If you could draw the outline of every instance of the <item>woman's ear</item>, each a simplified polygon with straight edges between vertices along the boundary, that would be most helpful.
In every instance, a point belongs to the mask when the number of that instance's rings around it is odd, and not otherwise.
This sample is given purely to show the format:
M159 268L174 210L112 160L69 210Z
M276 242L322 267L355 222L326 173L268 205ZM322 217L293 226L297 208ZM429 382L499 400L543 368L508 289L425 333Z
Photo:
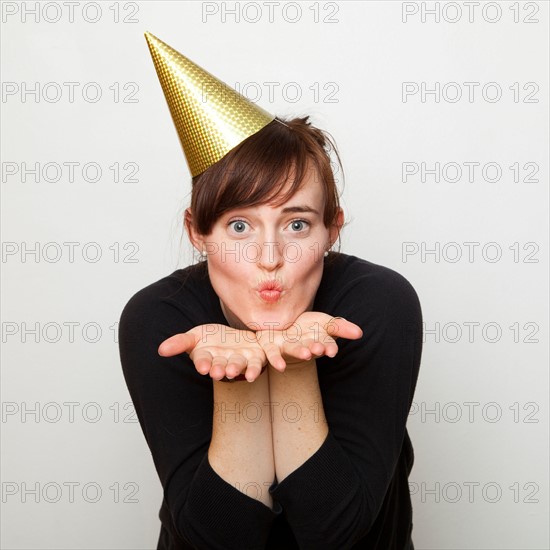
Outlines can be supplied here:
M341 230L344 224L344 215L343 208L339 207L333 223L331 226L329 232L330 244L331 248L337 240L339 236Z
M192 212L191 208L187 208L184 213L184 224L189 238L194 247L201 253L203 249L203 243L199 233L196 231Z

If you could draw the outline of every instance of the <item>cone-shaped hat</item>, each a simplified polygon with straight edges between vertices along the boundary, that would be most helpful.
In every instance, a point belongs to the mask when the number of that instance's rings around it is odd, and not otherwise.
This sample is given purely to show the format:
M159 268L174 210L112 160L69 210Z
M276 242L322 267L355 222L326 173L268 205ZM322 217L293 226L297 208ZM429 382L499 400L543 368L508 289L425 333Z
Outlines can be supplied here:
M256 133L274 119L275 117L252 102L150 33L144 32L152 56L156 71L162 87L190 169L192 177L201 173L224 156L246 138Z

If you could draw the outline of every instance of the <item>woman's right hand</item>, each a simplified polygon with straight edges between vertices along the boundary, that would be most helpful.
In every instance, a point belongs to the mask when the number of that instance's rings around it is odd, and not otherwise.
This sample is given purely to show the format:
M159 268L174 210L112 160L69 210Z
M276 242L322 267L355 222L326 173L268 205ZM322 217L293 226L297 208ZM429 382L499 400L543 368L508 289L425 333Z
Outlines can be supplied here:
M251 331L241 330L219 324L204 324L193 328L185 333L177 334L163 341L158 348L159 355L168 357L187 352L194 363L196 370L203 375L209 374L214 380L220 380L225 377L232 379L244 371L247 381L252 382L261 374L262 367L267 364L267 357L262 347L256 340L255 333Z

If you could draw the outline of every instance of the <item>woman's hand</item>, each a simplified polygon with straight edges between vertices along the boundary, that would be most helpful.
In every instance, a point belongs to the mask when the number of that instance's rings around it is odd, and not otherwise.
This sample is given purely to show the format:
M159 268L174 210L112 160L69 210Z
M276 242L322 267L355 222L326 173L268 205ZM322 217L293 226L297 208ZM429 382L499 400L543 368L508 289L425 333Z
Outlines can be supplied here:
M262 368L267 362L267 356L252 331L240 330L219 324L206 324L197 326L185 333L176 334L161 343L158 349L159 355L166 357L172 356L187 352L194 363L196 370L203 375L209 374L214 380L220 380L225 376L232 379L245 370L245 377L251 383L261 374Z
M295 321L292 326L283 331L269 330L256 332L256 337L263 349L270 364L277 370L282 372L287 368L297 367L315 357L325 356L334 357L339 349L334 339L340 337L350 339L358 339L362 337L363 331L359 326L341 317L334 317L321 312L303 312Z

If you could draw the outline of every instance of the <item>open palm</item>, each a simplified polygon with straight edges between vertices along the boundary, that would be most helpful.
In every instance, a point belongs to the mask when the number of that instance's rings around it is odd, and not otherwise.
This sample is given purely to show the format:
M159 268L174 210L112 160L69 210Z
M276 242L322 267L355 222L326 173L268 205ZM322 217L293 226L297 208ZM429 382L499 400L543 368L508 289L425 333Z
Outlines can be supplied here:
M220 380L225 376L232 378L246 370L245 376L250 383L259 376L263 367L267 362L266 354L252 331L240 330L219 324L207 324L198 326L184 333L177 334L163 341L158 349L159 355L167 357L187 352L194 363L196 370L203 375L209 374L214 380Z
M293 325L284 331L268 330L256 332L256 337L266 354L268 361L273 367L282 372L287 368L309 361L315 356L319 357L326 355L333 358L339 350L335 338L359 339L364 334L359 326L341 317L334 317L322 312L304 312L294 321Z

